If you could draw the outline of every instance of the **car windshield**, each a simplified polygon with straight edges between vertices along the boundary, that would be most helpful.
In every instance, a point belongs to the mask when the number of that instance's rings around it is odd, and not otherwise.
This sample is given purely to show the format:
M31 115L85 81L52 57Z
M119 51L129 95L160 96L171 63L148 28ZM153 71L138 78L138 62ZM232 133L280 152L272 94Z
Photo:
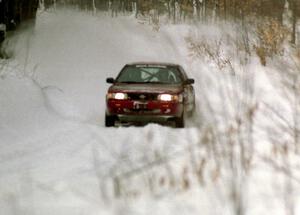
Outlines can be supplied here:
M182 82L181 74L180 73L179 69L175 67L165 66L142 66L136 65L138 66L126 66L121 72L117 78L117 82L120 83L142 83L173 84L178 84Z

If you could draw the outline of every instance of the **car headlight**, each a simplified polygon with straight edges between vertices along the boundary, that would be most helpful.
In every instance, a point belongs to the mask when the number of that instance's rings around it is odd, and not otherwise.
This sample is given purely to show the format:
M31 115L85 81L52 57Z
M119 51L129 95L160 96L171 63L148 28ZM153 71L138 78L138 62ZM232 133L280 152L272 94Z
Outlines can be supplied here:
M172 95L168 94L162 94L158 96L158 100L165 101L172 101Z
M158 96L158 100L163 101L177 101L182 102L183 98L181 94L179 95L163 94L161 94Z
M128 98L128 95L125 93L108 93L107 95L107 99L113 99L120 100L124 100Z

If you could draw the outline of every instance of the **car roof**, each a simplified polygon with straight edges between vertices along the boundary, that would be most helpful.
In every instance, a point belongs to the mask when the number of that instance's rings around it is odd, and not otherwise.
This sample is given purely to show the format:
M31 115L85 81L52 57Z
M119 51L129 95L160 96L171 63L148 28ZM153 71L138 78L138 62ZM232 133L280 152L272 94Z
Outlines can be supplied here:
M172 63L162 62L135 62L127 64L127 66L140 66L144 65L149 66L170 66L179 67L179 64Z

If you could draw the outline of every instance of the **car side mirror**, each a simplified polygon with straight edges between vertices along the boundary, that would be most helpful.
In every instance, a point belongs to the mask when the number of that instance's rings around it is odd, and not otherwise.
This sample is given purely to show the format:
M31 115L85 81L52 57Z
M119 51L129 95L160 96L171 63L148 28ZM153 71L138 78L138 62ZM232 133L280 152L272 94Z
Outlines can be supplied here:
M195 80L193 79L187 79L185 82L186 85L193 84L195 83Z
M108 78L107 77L106 82L109 83L113 84L115 82L114 78L110 78L112 77Z

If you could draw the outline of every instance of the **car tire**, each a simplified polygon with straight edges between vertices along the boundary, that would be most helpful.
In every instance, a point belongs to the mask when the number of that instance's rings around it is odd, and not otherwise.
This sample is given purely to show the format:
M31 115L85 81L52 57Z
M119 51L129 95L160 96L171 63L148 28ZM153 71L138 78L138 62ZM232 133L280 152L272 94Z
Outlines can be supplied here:
M183 116L176 118L175 119L175 127L178 128L184 128L185 126L185 121L184 114L181 115Z
M114 116L111 116L105 115L105 127L111 127L115 126L115 122L116 120Z

